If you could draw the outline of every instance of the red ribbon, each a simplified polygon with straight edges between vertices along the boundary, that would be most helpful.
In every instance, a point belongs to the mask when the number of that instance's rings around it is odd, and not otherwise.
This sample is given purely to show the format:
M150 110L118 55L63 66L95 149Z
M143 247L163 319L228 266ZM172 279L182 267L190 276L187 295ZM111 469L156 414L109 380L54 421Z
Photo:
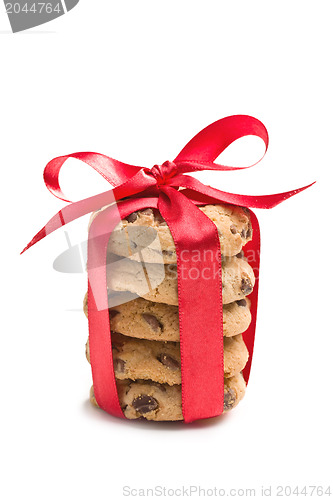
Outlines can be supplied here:
M170 228L177 250L177 265L183 272L178 275L179 316L182 381L182 410L185 422L220 415L223 411L223 387L224 377L223 360L222 291L221 276L214 271L221 271L220 246L217 229L213 222L198 209L197 205L220 202L255 208L271 208L312 185L284 193L262 196L250 196L227 193L205 185L185 173L206 170L237 170L241 168L215 164L214 160L235 140L248 135L257 136L264 141L267 151L268 143L267 130L261 122L251 116L238 115L220 119L200 132L187 144L174 161L155 166L151 169L129 165L97 153L85 152L58 157L50 161L44 171L45 184L54 196L66 201L59 184L59 172L67 158L77 158L88 164L104 177L114 188L108 191L65 206L34 237L22 253L50 233L71 221L114 202L119 202L99 213L90 226L88 244L88 307L90 354L95 394L99 406L109 413L124 418L118 399L113 364L106 281L106 256L109 237L116 224L132 212L149 207L158 209ZM259 223L251 210L250 215L253 228L253 239L245 248L245 254L252 250L252 264L256 271L256 283L251 298L252 323L243 336L251 356L243 372L245 380L249 377L254 340L257 304L260 241ZM210 262L198 258L198 252L204 253L213 256ZM207 265L211 277L207 281ZM189 274L192 279L182 279Z

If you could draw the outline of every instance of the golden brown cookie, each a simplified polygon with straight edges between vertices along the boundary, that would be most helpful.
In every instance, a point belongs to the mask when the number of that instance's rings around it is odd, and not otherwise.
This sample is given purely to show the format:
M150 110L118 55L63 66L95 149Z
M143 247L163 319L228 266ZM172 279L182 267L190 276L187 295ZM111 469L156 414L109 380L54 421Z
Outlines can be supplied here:
M161 421L174 421L183 420L182 409L181 386L177 385L170 386L166 384L159 384L149 381L137 381L133 382L126 380L117 381L117 386L120 403L125 416L129 419L133 419L144 418L148 420ZM246 387L242 374L241 373L233 377L224 380L224 412L228 411L234 408L244 396ZM90 393L90 398L91 402L94 406L98 407L92 386Z
M138 298L118 305L110 309L110 324L111 330L133 337L150 340L169 341L179 341L179 323L178 306L174 306L155 302L148 301L142 298ZM249 326L251 321L250 300L245 298L223 306L223 332L224 336L229 337L245 332ZM85 296L84 303L84 311L87 317L87 296Z
M177 262L174 242L170 230L157 209L148 208L131 214L117 225L111 236L108 248L111 253L141 261L143 257L144 262L169 264ZM198 207L217 227L220 240L221 252L224 256L233 256L239 253L244 245L252 239L252 229L250 219L245 209L237 206L224 204L217 204ZM94 212L91 218L90 223L94 218L98 212Z
M112 333L113 358L115 374L115 377L120 380L126 379L135 380L139 379L144 380L151 380L163 384L175 385L181 383L181 366L180 345L176 342L165 342L144 340L127 337L117 333ZM248 359L248 351L241 335L224 339L224 373L226 378L229 378L243 370ZM90 363L89 342L86 343L86 357Z
M107 284L109 289L119 292L123 291L130 292L151 301L161 303L172 305L178 305L178 271L182 273L183 279L191 279L191 275L184 269L178 269L176 265L144 264L128 259L120 259L114 262L107 269ZM253 289L255 281L254 273L251 267L245 259L233 257L223 259L222 266L222 289L223 303L226 304L242 299L251 293Z

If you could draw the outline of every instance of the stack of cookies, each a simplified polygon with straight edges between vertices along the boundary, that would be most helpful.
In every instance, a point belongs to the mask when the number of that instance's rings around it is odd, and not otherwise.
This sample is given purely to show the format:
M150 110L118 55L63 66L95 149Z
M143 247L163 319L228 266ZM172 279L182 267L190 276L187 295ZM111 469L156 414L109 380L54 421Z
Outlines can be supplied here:
M149 208L132 214L120 222L111 236L108 247L107 274L110 326L112 338L114 367L120 403L126 417L130 419L144 418L149 420L170 421L182 420L181 391L181 375L177 278L178 271L175 246L168 226L157 210ZM207 205L200 208L217 226L221 246L223 311L224 355L224 412L234 408L245 394L245 384L242 373L248 359L248 351L241 335L251 323L250 301L247 297L253 290L255 280L253 270L243 255L242 248L252 237L252 228L246 208L224 205ZM90 400L97 406L92 387ZM87 342L86 353L89 362L89 342ZM87 301L85 297L84 310L87 315Z

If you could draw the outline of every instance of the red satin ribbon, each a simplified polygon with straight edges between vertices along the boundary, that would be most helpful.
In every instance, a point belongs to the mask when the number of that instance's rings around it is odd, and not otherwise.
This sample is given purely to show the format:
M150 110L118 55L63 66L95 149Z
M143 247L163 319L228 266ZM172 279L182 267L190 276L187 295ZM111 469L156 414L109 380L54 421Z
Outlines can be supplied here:
M77 153L56 158L50 161L44 171L45 185L57 197L68 202L59 186L59 172L64 162L71 157L84 161L98 172L112 185L113 189L66 206L55 215L35 236L22 253L50 233L71 221L114 202L119 201L100 213L91 224L88 243L88 306L90 354L96 401L105 411L120 417L124 417L118 398L112 360L112 343L109 320L106 281L106 256L109 237L116 224L131 213L147 207L158 208L168 224L175 243L177 254L177 265L183 272L178 274L179 317L182 379L182 410L185 422L220 415L223 411L223 335L222 318L223 312L221 279L217 271L221 272L220 245L216 225L198 209L196 205L220 202L255 208L271 208L312 185L284 193L265 196L248 196L224 192L205 185L185 173L206 170L236 170L240 168L216 164L214 160L235 140L248 135L258 136L268 148L268 132L260 121L250 116L236 115L216 121L197 134L172 162L156 165L151 169L129 165L96 153ZM260 243L259 225L254 213L249 211L253 227L253 239L245 248L245 254L251 253L251 264L256 270L256 283L251 298L252 323L243 336L250 354L249 362L243 372L246 382L250 372L255 330L257 303ZM204 254L213 256L209 263L203 259ZM203 258L198 259L198 251ZM208 269L210 278L206 279Z

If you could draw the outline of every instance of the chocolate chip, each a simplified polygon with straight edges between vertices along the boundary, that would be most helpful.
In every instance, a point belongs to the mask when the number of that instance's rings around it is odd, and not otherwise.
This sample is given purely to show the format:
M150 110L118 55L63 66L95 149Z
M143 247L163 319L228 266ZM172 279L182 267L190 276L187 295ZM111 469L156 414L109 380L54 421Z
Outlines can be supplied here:
M115 340L112 339L112 350L114 350L118 352L121 352L122 348L124 345L124 343L118 340L119 339ZM115 333L114 331L113 333Z
M248 239L252 237L252 229L253 228L249 227L246 234L246 239Z
M154 331L158 331L160 328L162 331L163 327L162 325L155 316L150 314L144 313L142 315L143 318L149 325Z
M155 398L151 396L145 395L140 395L140 396L136 398L132 401L132 405L136 411L142 414L144 414L154 410L158 408L159 405Z
M233 389L229 388L228 387L227 392L224 393L224 410L230 410L235 405L236 401L236 395Z
M155 220L158 225L163 226L167 225L167 223L164 218L163 218L159 212L156 212L154 215Z
M119 311L118 311L114 309L109 309L109 318L112 319L118 314L119 314Z
M147 208L141 211L141 213L145 215L153 215L153 210L151 208Z
M241 232L242 239L243 238L247 237L246 236L246 232L244 228Z
M172 256L173 254L173 252L168 250L162 250L162 254L168 256Z
M237 233L237 229L235 225L233 223L230 227L230 230L232 234L236 234Z
M168 368L173 371L180 369L180 365L178 361L170 356L164 353L162 353L157 359L164 365Z
M137 220L138 216L139 215L135 212L133 212L133 213L126 217L126 220L131 223L135 222Z
M236 256L238 258L243 258L244 256L244 252L243 251L239 252Z
M240 299L242 300L237 300L236 302L238 306L242 307L246 307L247 305L247 303L245 299Z
M125 361L119 358L114 360L114 370L119 373L124 373L125 371Z
M119 333L116 332L112 330L111 331L112 349L118 352L120 352L121 351L123 346L124 346L124 342L121 339L121 335L119 338Z
M242 278L241 283L241 291L246 295L252 292L253 288L252 284L249 278Z

